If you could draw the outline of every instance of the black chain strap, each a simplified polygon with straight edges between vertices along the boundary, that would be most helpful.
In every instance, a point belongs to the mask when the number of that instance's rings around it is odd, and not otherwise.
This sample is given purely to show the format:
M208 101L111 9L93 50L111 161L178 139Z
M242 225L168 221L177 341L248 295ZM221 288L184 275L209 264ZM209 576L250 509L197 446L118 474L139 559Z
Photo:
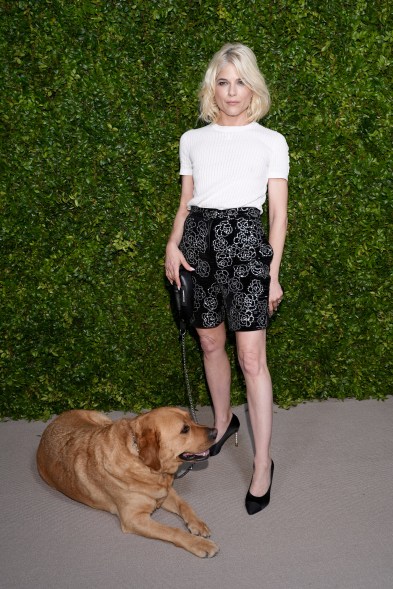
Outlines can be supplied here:
M186 357L185 336L186 332L184 329L180 331L180 337L182 352L182 359L184 376L189 403L190 408L190 412L194 422L198 424L198 419L197 419L195 407L193 401L190 384L186 361Z
M187 394L189 402L190 413L195 423L198 423L190 385L186 359L186 349L185 342L186 328L185 323L181 320L180 324L179 337L181 345L182 353L182 360L183 370L186 387ZM184 470L180 470L175 476L176 480L177 479L183 478L187 473L193 469L193 464L185 466Z

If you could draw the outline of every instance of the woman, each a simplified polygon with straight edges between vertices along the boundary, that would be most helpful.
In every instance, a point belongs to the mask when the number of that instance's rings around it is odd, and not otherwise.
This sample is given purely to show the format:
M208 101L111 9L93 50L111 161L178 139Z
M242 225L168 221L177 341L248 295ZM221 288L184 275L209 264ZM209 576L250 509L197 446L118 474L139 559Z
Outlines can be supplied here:
M215 426L218 430L217 441L210 451L211 456L217 455L225 441L239 429L239 421L230 408L230 366L225 347L226 336L225 317L230 330L235 331L238 358L245 379L249 412L255 446L254 469L245 504L249 515L259 512L269 504L274 465L270 455L273 407L272 386L266 359L266 330L269 316L278 308L284 294L278 279L287 226L287 181L289 168L288 147L283 136L256 123L268 112L270 105L269 93L253 52L242 44L226 44L215 54L207 69L200 93L201 118L209 125L183 133L180 142L180 171L182 182L180 203L166 249L166 278L180 287L179 266L192 271L194 290L194 309L192 322L198 334L203 352L205 372L214 408ZM267 192L269 201L269 243L264 235L260 217Z

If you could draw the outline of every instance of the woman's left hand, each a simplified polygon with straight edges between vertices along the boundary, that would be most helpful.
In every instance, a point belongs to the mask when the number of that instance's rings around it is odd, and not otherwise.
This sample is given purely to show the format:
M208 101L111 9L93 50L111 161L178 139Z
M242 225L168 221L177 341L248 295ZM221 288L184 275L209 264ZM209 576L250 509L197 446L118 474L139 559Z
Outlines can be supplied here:
M271 316L276 311L277 311L283 297L283 290L280 284L277 280L272 280L270 284L269 295L269 315Z

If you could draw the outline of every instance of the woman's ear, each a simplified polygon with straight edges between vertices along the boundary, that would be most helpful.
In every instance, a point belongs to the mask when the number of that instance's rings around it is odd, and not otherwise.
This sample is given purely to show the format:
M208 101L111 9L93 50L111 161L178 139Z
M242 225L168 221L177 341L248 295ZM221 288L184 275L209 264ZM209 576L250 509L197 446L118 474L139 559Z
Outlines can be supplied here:
M159 453L160 447L159 438L156 431L149 428L147 428L142 430L141 434L138 437L137 442L139 450L139 456L143 463L154 470L159 471L161 468L161 463L159 457Z

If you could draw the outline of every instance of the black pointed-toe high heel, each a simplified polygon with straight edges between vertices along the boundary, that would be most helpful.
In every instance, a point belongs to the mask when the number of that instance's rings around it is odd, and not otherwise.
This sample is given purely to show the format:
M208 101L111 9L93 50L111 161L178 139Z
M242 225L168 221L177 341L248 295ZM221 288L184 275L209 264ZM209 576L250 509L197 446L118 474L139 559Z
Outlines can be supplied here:
M220 452L223 445L229 437L235 434L235 445L238 446L238 442L237 433L240 427L240 423L236 415L232 413L232 417L229 425L226 431L219 441L212 446L211 446L209 451L211 456L216 456Z
M271 476L269 488L265 494L261 496L254 496L248 491L246 496L245 503L246 509L249 515L255 514L259 512L268 506L270 501L270 496L272 484L274 469L274 463L272 460L271 467Z

